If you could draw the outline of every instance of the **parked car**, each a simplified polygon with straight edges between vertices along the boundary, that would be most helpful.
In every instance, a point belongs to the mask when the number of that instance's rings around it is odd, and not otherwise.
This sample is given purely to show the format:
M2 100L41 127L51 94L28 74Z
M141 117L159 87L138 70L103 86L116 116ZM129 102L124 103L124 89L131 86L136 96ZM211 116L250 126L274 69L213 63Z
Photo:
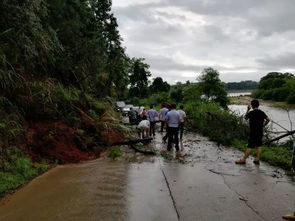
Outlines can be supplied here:
M124 107L126 106L125 102L123 101L117 101L115 105L116 106L116 110L119 112L122 112Z
M124 116L128 116L130 111L130 108L134 108L134 106L130 104L128 104L123 107L123 111L122 112Z

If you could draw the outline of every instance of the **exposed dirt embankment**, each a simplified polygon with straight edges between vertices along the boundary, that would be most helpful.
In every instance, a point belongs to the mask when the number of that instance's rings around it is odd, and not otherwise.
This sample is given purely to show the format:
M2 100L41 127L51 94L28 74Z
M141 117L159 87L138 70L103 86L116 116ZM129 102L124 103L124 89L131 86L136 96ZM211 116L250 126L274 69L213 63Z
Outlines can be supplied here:
M28 152L31 157L33 161L39 161L43 159L48 159L54 161L56 161L61 164L72 163L77 163L83 161L89 160L98 157L101 152L105 150L105 147L97 147L94 142L89 136L85 134L85 131L78 130L70 126L63 122L58 121L56 122L32 122L28 124L27 133L27 144L29 148ZM100 132L98 136L102 137L104 142L110 143L122 141L124 137L124 134L118 130L109 128Z
M30 147L29 153L32 157L35 162L43 158L48 158L52 160L57 160L60 164L69 163L75 163L86 160L94 158L94 153L81 149L81 146L79 146L79 139L81 135L78 131L62 122L34 122L30 123L27 131L27 143Z

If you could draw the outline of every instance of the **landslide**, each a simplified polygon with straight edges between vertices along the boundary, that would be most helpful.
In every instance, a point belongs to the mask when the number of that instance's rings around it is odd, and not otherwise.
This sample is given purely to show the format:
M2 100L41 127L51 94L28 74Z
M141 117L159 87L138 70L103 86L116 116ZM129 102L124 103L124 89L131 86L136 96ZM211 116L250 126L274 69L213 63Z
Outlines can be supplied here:
M107 148L102 146L98 146L99 143L108 143L121 142L128 133L128 131L125 127L120 125L120 115L113 110L113 104L111 100L107 99L98 99L93 96L73 87L66 87L52 79L47 79L44 81L36 81L28 83L17 93L0 97L0 112L2 117L0 120L0 142L1 146L0 151L1 154L0 159L0 195L25 183L29 180L56 164L77 163L98 157Z

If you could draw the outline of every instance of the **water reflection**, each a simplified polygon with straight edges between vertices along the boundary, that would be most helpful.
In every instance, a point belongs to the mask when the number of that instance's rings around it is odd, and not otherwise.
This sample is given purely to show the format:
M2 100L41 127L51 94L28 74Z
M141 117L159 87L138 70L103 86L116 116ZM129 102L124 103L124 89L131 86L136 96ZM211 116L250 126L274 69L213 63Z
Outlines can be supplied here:
M230 94L229 92L227 96L230 97L236 97L243 96L247 96L251 95L251 92L230 92Z

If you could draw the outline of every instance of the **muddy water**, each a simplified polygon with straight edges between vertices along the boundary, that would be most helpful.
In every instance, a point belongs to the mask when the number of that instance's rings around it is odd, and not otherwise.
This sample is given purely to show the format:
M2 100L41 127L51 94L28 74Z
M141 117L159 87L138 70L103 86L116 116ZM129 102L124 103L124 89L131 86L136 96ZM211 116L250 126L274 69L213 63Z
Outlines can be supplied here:
M217 146L203 137L196 134L186 134L182 144L182 155L181 160L174 158L168 161L159 156L149 157L134 153L126 148L125 156L118 160L114 161L104 158L78 165L70 165L57 167L35 180L12 196L10 200L4 206L0 207L0 220L153 220L224 220L228 221L241 220L280 220L281 215L292 212L295 208L295 185L291 178L284 175L284 171L263 163L259 166L255 166L250 159L245 166L236 166L233 161L241 156L241 152L234 150ZM161 141L161 134L157 134L152 144L159 151L166 147Z

